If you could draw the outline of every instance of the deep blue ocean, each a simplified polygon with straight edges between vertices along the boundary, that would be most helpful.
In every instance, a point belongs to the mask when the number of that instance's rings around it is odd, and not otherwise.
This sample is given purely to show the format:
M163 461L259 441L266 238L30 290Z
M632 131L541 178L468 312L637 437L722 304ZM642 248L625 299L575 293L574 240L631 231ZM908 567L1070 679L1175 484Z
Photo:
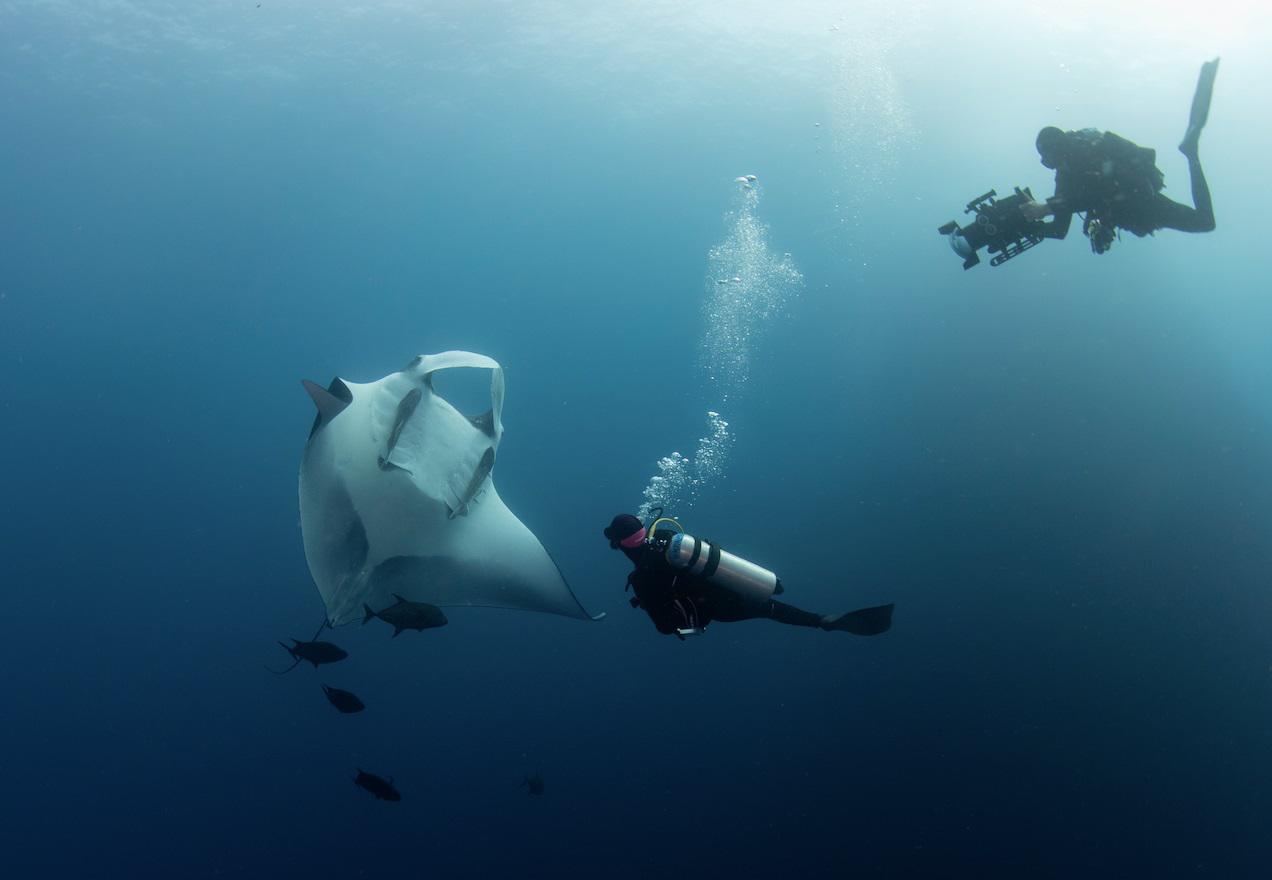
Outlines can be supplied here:
M0 2L0 575L8 618L0 644L0 875L11 877L691 877L1261 878L1272 874L1272 305L1268 225L1272 16L1260 3L963 3L214 2ZM340 627L324 635L351 654L340 664L270 676L287 658L277 640L310 638L325 614L302 550L296 479L314 409L299 380L368 382L448 348L489 354L506 370L505 431L493 478L505 503L539 537L597 623L502 609L448 608L449 626L392 639L383 625ZM1223 56L1201 152L1219 222L1213 234L1128 235L1097 257L1076 228L1001 266L965 270L936 230L986 189L1053 192L1033 145L1039 127L1110 129L1156 151L1169 197L1191 202L1180 141L1201 62ZM893 630L871 639L749 620L682 642L659 634L623 591L628 566L600 535L614 513L637 510L663 456L685 458L681 523L780 573L789 603L824 613L895 601ZM351 784L356 767L394 778L404 800L385 804ZM729 424L709 468L694 459L711 411ZM342 717L324 700L321 683L355 690L369 709ZM520 785L535 772L546 782L539 798Z

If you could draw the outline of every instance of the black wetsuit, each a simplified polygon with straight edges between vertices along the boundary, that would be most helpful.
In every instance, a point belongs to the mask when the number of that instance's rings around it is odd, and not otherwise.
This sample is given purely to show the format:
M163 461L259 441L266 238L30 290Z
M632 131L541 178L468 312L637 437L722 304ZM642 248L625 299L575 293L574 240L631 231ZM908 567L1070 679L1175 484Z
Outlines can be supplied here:
M1168 228L1188 232L1208 232L1215 228L1212 201L1200 164L1195 154L1188 157L1194 208L1173 201L1161 193L1162 177L1155 165L1155 151L1138 146L1111 132L1101 133L1089 129L1067 133L1068 148L1064 160L1056 166L1056 192L1047 202L1054 212L1054 219L1044 224L1042 233L1045 237L1062 239L1067 235L1074 212L1087 214L1087 224L1097 220L1143 237L1157 229Z
M633 604L646 612L661 634L677 634L678 630L702 629L712 621L731 622L761 618L798 626L822 627L822 616L773 599L758 600L746 598L675 569L668 564L662 552L648 545L634 548L623 548L623 552L636 567L628 576L628 585L635 594Z

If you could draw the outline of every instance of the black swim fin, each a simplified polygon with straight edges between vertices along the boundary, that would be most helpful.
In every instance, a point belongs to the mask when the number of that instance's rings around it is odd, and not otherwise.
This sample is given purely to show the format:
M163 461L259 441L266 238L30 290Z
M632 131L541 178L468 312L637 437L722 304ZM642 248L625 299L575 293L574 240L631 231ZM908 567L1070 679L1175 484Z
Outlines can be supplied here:
M867 608L836 615L828 615L821 620L821 628L828 631L844 631L852 634L867 636L880 634L890 630L894 603Z
M1184 138L1179 147L1181 153L1190 157L1195 157L1201 132L1207 121L1215 80L1220 59L1216 59L1203 63L1194 95L1190 112L1189 125Z

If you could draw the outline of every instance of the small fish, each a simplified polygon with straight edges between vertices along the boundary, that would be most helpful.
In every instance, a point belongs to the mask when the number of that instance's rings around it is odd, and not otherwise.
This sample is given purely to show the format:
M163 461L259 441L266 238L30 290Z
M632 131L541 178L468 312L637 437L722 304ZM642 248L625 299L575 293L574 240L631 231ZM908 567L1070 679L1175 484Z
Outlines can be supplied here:
M493 447L487 447L462 494L458 495L458 504L454 507L448 506L448 518L453 519L459 516L464 516L468 514L470 505L481 491L487 478L493 469L495 458L495 451Z
M327 698L338 711L343 714L350 714L360 712L365 709L365 704L355 695L351 692L323 684L322 688Z
M332 643L323 641L301 641L293 638L291 647L282 642L277 643L290 653L294 660L292 665L281 671L270 669L269 671L282 675L293 669L303 661L311 662L315 668L320 665L337 662L344 659L348 656L347 652Z
M414 388L405 395L399 403L384 455L378 458L378 465L381 470L399 469L410 473L407 469L393 463L389 460L399 440L404 427L417 407L422 397L422 391L418 388Z
M544 793L545 784L542 776L537 772L533 774L527 774L523 782L520 787L526 788L529 796L540 796Z
M392 594L397 601L392 605L378 612L364 603L364 625L374 618L381 619L394 627L393 638L406 629L421 631L425 629L445 626L448 621L441 609L428 603L410 601L397 594Z
M392 777L385 779L374 774L368 773L358 768L357 777L353 780L354 784L374 795L376 799L396 802L402 799L400 792L394 787Z

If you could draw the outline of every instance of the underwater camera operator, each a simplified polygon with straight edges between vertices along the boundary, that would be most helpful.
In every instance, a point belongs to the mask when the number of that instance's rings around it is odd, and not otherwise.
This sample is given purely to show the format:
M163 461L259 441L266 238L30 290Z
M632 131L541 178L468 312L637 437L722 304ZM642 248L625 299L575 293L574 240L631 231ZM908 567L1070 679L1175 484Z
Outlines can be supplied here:
M1034 142L1043 166L1055 171L1055 194L1043 202L1036 202L1029 191L1017 188L1015 195L995 202L993 191L968 204L967 211L975 214L975 222L962 228L951 221L940 228L968 269L980 261L975 252L984 247L997 255L990 263L997 266L1039 243L1044 238L1065 239L1075 213L1083 214L1083 230L1096 254L1106 253L1122 229L1142 237L1164 228L1188 232L1210 232L1216 225L1210 192L1199 159L1199 138L1207 120L1219 59L1203 63L1192 103L1188 128L1178 148L1188 161L1193 207L1179 203L1163 195L1164 176L1156 165L1156 150L1138 145L1110 131L1101 132L1091 128L1067 132L1051 125L1042 129Z

